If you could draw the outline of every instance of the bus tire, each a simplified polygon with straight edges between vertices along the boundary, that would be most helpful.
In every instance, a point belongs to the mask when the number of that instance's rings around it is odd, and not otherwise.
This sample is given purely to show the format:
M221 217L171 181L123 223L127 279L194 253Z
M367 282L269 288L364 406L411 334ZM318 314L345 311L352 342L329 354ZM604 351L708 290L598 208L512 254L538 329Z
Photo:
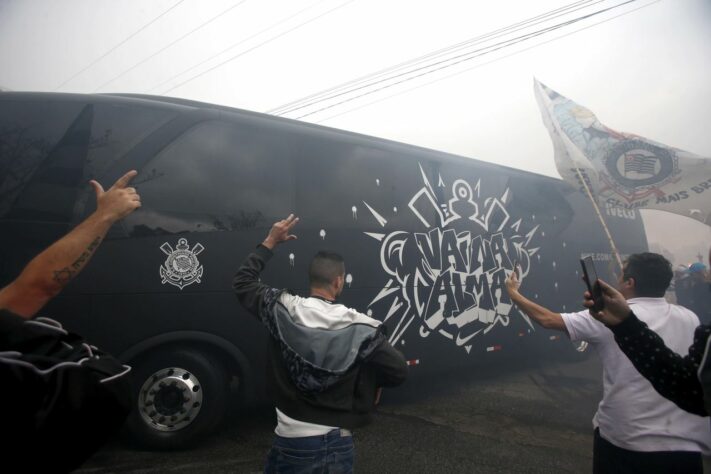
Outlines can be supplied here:
M229 377L222 363L211 354L193 349L173 348L161 351L156 351L143 358L134 368L134 407L127 422L127 436L143 448L163 450L178 449L193 445L213 431L225 413L229 388Z

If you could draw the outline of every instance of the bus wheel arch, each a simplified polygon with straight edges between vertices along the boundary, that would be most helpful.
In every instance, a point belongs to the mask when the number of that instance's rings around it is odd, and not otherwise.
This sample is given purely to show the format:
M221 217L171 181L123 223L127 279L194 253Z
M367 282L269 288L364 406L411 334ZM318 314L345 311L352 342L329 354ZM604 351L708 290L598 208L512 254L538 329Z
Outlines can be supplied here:
M202 333L202 338L174 333L161 335L158 340L144 341L122 355L121 359L133 365L133 409L126 424L126 433L130 440L144 447L155 449L178 449L195 443L213 431L224 417L230 393L230 383L233 377L237 377L240 396L242 397L249 380L249 368L241 351L225 340L215 336Z

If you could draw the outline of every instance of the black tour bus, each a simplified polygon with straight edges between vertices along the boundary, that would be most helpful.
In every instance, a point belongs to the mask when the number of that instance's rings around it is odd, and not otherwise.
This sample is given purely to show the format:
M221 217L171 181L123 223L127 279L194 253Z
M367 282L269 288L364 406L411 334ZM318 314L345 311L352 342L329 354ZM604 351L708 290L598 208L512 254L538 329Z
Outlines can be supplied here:
M264 398L265 328L244 312L231 292L231 278L244 256L262 240L272 223L293 212L300 217L297 240L279 248L263 278L274 286L306 292L309 259L322 248L343 254L348 274L342 302L385 322L393 344L404 353L412 367L408 390L416 389L418 376L454 367L494 365L501 352L524 358L559 347L574 356L572 344L535 325L510 304L503 284L506 276L519 261L525 292L541 303L563 311L580 309L579 257L592 254L603 277L612 262L609 248L589 202L582 193L559 180L436 151L253 112L171 98L133 95L93 95L1 92L0 101L0 285L8 284L31 258L90 214L96 206L90 178L108 186L129 169L140 171L133 183L142 197L143 207L113 227L87 269L42 312L133 366L137 404L127 426L131 435L149 447L182 447L210 431L221 419L235 385L243 405ZM607 221L624 254L645 250L648 244L637 212L607 209Z

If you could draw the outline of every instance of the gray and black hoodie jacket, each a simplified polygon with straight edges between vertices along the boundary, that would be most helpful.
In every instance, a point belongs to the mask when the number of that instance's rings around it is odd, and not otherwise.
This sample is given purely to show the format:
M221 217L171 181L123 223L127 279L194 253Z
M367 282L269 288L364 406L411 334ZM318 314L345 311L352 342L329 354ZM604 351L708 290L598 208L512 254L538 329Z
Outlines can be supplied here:
M274 393L277 408L290 417L304 422L353 429L368 424L374 407L377 388L400 385L407 377L407 364L402 354L390 345L380 322L338 304L312 298L301 298L261 283L259 277L273 253L261 244L243 263L234 277L233 288L241 304L264 324L269 332L269 357L268 384ZM331 321L320 325L319 321Z

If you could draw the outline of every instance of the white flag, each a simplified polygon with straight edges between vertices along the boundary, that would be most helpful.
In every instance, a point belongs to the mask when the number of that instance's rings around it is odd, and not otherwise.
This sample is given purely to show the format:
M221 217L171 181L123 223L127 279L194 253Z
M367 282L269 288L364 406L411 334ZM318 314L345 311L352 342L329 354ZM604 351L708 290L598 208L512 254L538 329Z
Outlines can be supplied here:
M536 80L535 91L545 124L549 131L554 145L556 166L563 179L582 188L582 180L586 181L591 191L604 206L631 209L649 208L662 210L694 218L711 226L711 160L631 134L614 131L602 125L592 112L552 90Z

